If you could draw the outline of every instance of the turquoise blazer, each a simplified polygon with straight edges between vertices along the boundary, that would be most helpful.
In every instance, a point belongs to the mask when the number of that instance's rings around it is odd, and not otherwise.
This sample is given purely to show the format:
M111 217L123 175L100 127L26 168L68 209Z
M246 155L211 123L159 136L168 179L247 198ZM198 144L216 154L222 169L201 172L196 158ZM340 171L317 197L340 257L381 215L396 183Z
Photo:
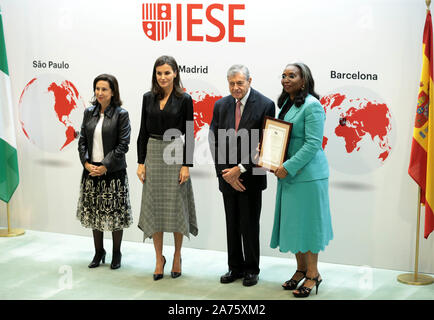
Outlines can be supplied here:
M287 170L288 174L284 179L278 179L282 182L291 183L303 182L328 178L329 176L329 169L328 162L322 147L325 117L325 112L323 107L319 101L311 95L307 95L304 104L298 108L294 105L289 109L284 118L284 121L293 123L288 150L287 159L282 166Z

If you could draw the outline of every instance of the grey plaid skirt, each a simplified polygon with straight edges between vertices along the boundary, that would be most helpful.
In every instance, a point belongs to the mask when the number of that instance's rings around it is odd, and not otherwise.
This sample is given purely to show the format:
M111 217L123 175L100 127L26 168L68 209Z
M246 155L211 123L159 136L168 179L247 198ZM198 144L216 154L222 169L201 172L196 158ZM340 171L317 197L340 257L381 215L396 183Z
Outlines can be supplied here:
M151 238L154 233L159 232L176 232L181 233L189 238L189 234L196 236L198 232L193 191L192 187L191 178L180 185L178 180L183 158L183 141L179 138L172 141L166 141L149 138L145 163L146 171L145 181L143 185L140 216L138 226L144 233L144 239Z

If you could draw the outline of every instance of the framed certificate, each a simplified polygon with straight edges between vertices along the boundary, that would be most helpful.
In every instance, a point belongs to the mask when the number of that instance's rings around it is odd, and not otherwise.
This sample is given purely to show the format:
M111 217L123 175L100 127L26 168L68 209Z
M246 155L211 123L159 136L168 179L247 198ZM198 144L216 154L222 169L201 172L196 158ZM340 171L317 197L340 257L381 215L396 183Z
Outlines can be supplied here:
M259 155L258 166L273 172L280 166L281 166L286 159L290 136L292 128L292 123L266 116L264 120L263 133L260 146Z

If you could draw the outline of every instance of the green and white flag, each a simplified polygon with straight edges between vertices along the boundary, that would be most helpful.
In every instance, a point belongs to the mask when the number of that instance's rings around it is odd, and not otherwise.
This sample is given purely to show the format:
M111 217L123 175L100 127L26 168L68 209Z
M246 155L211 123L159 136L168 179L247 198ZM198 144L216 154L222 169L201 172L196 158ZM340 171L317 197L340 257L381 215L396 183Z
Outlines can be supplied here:
M11 90L5 44L3 25L2 21L1 8L0 9L0 200L8 202L18 185L19 180L15 132L13 117Z

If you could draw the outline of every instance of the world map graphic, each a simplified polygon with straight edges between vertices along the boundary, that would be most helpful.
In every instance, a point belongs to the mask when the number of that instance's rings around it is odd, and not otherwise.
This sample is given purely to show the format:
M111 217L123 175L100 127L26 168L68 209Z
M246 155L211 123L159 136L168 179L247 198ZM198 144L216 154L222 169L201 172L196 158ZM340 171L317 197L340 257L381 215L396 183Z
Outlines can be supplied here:
M47 152L60 152L72 143L78 136L85 107L85 104L76 87L72 82L56 74L42 74L30 80L22 91L19 101L19 114L21 129L27 139L36 146ZM184 90L192 96L194 108L194 135L199 147L207 141L208 129L212 119L214 103L222 96L206 82L195 80L187 80L188 87Z
M209 126L211 123L213 114L213 110L215 102L223 97L213 93L209 93L196 91L197 92L190 92L190 95L197 97L193 99L194 111L194 126L195 138L198 138L198 134L200 130L202 130L205 126Z
M385 102L375 93L365 88L353 87L346 87L337 90L322 97L321 102L326 113L326 120L323 141L323 147L329 159L330 165L341 172L361 174L370 172L382 166L389 157L394 145L395 137L393 121L390 110Z
M212 164L213 160L209 148L208 139L209 127L212 121L214 105L216 101L222 98L222 96L217 89L213 87L210 83L197 79L187 79L182 81L185 86L185 91L192 97L194 110L194 131L195 141L194 162L197 164Z
M85 106L84 102L74 84L70 81L56 74L42 74L29 81L22 92L19 101L19 116L21 129L28 140L43 150L49 152L58 152L63 150L77 138L79 132Z

